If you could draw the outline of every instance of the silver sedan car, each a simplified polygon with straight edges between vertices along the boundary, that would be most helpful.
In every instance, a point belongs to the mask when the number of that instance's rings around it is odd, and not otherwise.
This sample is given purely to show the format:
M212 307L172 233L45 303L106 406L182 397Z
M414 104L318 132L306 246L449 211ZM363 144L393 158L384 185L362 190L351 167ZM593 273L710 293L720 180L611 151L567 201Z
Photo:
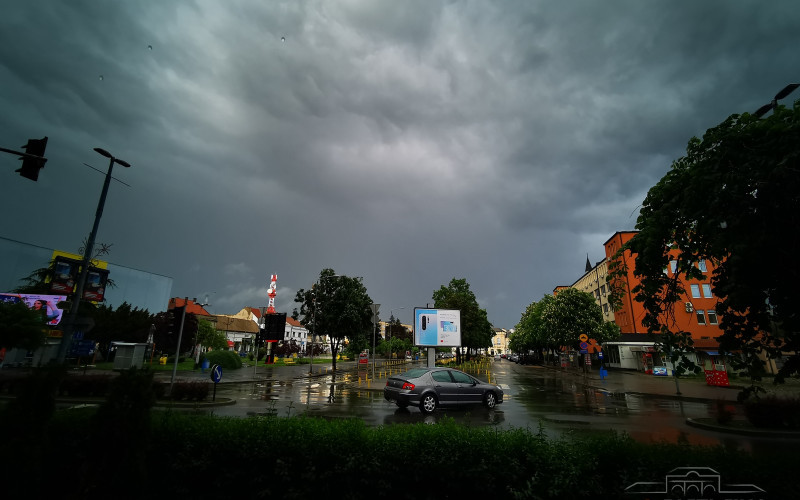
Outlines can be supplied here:
M438 407L453 407L463 405L483 405L490 409L503 402L503 390L498 386L481 381L459 370L442 367L434 368L415 368L401 374L388 378L384 391L384 398L402 408L409 406L418 406L422 413L432 413Z

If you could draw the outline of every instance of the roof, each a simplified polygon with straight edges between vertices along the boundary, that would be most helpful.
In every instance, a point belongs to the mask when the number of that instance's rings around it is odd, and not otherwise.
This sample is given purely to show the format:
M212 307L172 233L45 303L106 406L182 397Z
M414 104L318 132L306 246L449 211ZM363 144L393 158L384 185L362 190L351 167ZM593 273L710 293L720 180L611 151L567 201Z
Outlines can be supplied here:
M198 304L193 300L191 300L184 298L170 298L168 306L168 310L180 307L186 306L186 312L192 314L199 316L205 316L209 317L212 315L204 309L202 305Z
M288 324L294 327L300 327L302 328L303 326L299 321L287 315L286 322Z
M213 316L216 320L216 329L220 331L229 332L234 332L257 333L259 330L258 324L251 320L222 315Z

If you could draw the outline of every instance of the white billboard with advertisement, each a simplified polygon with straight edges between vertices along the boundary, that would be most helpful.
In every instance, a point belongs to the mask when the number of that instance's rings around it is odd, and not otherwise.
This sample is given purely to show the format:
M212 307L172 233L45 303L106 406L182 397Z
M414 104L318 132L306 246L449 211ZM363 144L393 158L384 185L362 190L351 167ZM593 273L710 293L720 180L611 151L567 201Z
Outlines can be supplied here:
M25 303L30 309L41 311L45 318L48 325L59 325L63 314L63 310L58 308L58 303L66 300L66 295L33 294L0 293L0 301L16 303L21 302Z
M457 347L461 346L460 310L437 309L421 308L414 308L414 344L421 347Z

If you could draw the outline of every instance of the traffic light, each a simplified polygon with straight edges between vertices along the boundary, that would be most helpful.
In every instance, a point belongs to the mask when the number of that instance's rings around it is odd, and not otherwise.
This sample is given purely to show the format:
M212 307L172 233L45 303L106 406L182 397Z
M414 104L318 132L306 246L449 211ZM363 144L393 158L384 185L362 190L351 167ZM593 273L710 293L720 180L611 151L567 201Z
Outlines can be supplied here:
M24 147L27 154L36 156L40 158L20 157L23 162L22 167L16 170L23 177L36 181L38 180L39 171L44 165L47 160L44 155L48 139L48 136L41 139L29 139L27 144Z

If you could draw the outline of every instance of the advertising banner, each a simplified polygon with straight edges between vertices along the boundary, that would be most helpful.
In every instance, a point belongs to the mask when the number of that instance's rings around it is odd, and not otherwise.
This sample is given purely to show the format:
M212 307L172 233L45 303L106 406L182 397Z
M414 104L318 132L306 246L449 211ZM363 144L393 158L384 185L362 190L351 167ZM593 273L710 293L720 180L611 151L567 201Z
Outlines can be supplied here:
M59 325L64 311L58 308L58 303L66 300L66 295L28 294L0 293L0 300L6 302L10 302L14 303L23 302L31 309L42 311L48 325Z
M77 280L78 271L80 267L80 261L72 259L60 255L55 257L53 267L54 271L51 283L51 291L59 294L63 294L67 295L73 293Z
M89 267L83 293L83 299L96 302L102 302L104 299L104 293L108 278L109 271L107 270L93 267Z
M425 347L461 347L460 310L414 308L414 339L415 345Z

